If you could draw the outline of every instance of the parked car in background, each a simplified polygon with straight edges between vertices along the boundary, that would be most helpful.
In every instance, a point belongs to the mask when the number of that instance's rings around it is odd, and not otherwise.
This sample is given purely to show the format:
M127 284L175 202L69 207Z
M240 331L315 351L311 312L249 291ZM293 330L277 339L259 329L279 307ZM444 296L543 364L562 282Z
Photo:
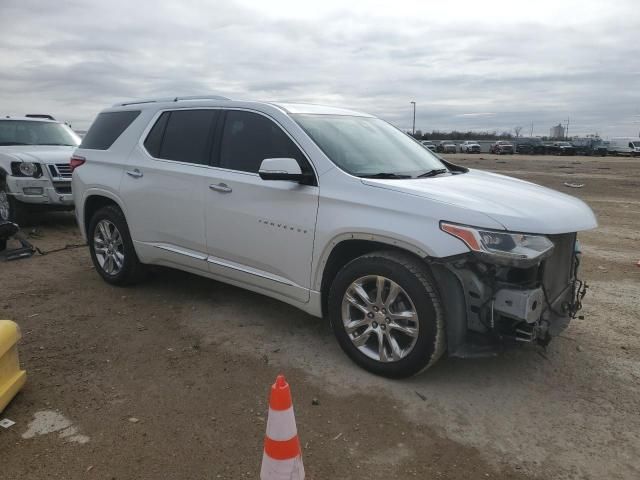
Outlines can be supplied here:
M516 137L514 144L514 152L521 154L545 154L545 149L542 140L538 137Z
M497 141L490 146L490 152L494 154L514 154L514 148L513 144L507 141Z
M340 346L359 366L378 374L397 378L415 374L434 364L447 349L450 356L494 355L503 343L544 344L564 330L579 308L585 290L577 277L580 256L575 233L598 225L590 208L577 198L517 179L457 166L437 156L388 123L364 113L316 105L235 101L220 98L146 101L118 104L99 114L71 160L77 219L97 273L109 284L125 285L142 279L146 265L157 264L177 268L254 291L291 304L317 317L327 316ZM483 346L475 350L472 338L483 338Z
M424 140L420 142L423 146L431 151L436 151L436 146L433 142L426 140Z
M575 155L596 156L607 156L607 146L604 141L598 137L577 137L572 139L571 143L575 149Z
M480 153L481 151L481 146L476 141L468 140L460 144L460 152L463 153Z
M440 153L456 153L457 149L456 145L452 142L448 141L441 141L437 146L436 151Z
M33 117L18 117L0 118L0 220L9 220L19 224L27 223L29 214L33 211L42 209L69 210L73 208L73 199L71 193L71 171L68 160L80 142L79 137L67 126L59 122L45 118Z
M556 141L546 147L547 154L556 155L575 155L576 149L571 143L562 141Z
M640 156L640 138L635 137L619 137L617 138L612 138L609 142L608 148L608 152L614 155L619 155Z

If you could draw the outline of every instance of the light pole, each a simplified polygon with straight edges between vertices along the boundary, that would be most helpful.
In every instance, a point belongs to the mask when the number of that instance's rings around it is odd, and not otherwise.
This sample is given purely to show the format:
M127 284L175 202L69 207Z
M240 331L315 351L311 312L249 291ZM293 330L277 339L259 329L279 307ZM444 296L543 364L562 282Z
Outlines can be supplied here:
M414 101L409 102L413 105L413 122L412 133L415 137L415 126L416 108L416 102Z

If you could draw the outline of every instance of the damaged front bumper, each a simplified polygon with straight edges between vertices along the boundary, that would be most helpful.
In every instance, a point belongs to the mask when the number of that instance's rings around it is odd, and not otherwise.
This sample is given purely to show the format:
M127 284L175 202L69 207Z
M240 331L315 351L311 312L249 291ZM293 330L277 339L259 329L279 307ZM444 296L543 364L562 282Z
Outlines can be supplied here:
M547 345L552 337L563 331L581 308L581 301L586 292L587 284L578 279L580 253L575 233L547 236L555 244L551 254L536 264L524 266L496 264L486 257L470 254L442 260L431 265L438 278L447 315L448 350L450 356L465 357L493 355L510 343Z

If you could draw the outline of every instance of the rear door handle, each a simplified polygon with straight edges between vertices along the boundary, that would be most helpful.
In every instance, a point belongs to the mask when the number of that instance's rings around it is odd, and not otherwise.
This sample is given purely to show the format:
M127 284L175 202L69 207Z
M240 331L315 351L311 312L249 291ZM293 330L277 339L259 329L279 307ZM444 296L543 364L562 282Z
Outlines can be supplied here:
M133 169L135 170L128 170L127 169L126 174L134 178L139 178L143 177L143 173L138 169Z
M220 183L218 184L213 184L209 185L209 189L222 193L231 193L233 189L224 183Z

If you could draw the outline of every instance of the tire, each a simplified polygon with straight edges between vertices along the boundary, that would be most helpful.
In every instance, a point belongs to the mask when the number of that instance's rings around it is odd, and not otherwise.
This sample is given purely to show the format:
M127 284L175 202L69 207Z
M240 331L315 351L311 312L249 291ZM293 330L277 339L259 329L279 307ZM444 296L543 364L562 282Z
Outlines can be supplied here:
M96 270L105 281L113 285L122 286L134 284L145 278L146 268L139 260L134 248L126 220L121 210L116 205L109 205L98 210L92 217L90 221L87 236L91 257ZM107 247L109 242L104 239L114 241ZM109 235L104 234L106 230ZM116 262L120 261L120 265Z
M13 196L9 194L8 188L5 180L0 178L0 220L10 221L21 226L28 224L29 212L26 205L19 201L15 200Z
M444 311L435 282L426 264L407 253L391 251L378 251L358 257L343 267L338 273L331 286L328 299L328 311L334 333L342 349L357 364L372 373L391 378L403 378L417 374L433 365L445 351ZM368 291L376 294L367 297L378 305L371 304L367 307L363 297L359 297L353 286L359 283L364 290L374 284L376 289ZM393 282L401 290L390 304L384 302L389 300ZM381 298L377 298L377 281L380 277L384 278ZM345 323L350 323L353 328L359 321L363 324L348 333ZM413 313L413 320L404 321L411 309ZM397 349L394 356L391 340L392 335ZM410 336L397 329L399 327L412 332ZM384 355L380 354L380 341L382 337ZM367 339L357 346L354 341ZM361 305L357 307L349 300L354 300ZM401 317L395 315L399 313L406 314Z

